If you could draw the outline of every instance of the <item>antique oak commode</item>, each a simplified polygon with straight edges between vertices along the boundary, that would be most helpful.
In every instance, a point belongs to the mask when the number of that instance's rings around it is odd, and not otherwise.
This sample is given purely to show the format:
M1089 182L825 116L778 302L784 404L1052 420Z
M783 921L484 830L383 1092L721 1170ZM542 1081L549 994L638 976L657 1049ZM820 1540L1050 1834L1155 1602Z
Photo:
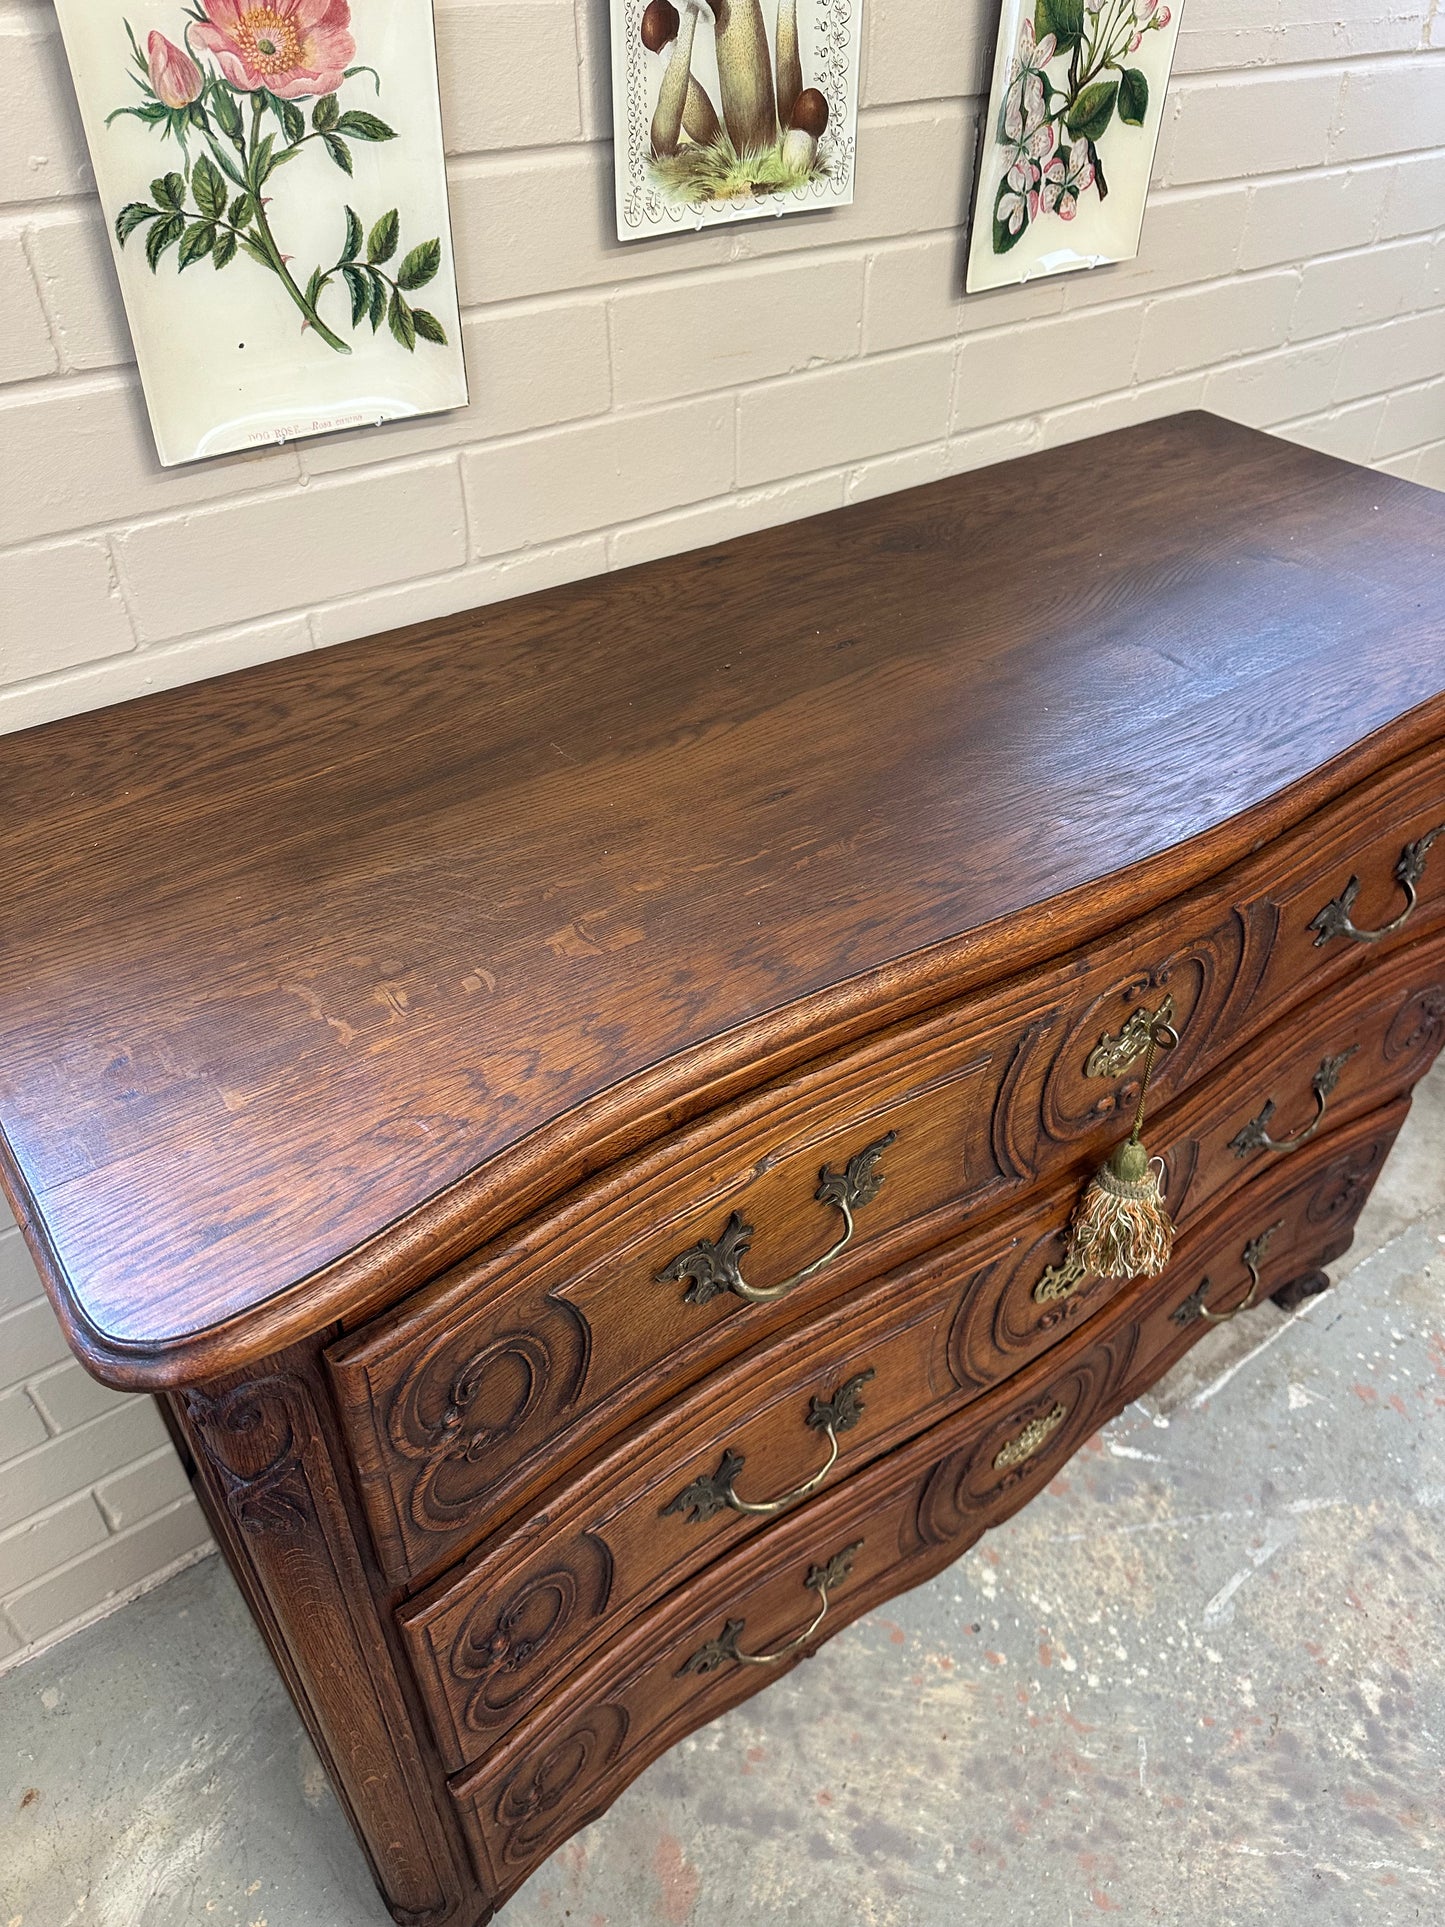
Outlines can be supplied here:
M657 1754L885 1597L934 1573L1021 1503L1219 1317L1324 1283L1445 1027L1445 776L1445 501L1412 486L1195 414L1112 435L616 576L191 687L11 738L0 755L7 909L0 986L0 1117L5 1183L78 1355L108 1383L158 1392L216 1531L400 1922L473 1927ZM1151 1131L1180 1238L1165 1275L1135 1283L1071 1275L1060 1238L1084 1181L1126 1130L1151 1022L1179 1033L1155 1075Z

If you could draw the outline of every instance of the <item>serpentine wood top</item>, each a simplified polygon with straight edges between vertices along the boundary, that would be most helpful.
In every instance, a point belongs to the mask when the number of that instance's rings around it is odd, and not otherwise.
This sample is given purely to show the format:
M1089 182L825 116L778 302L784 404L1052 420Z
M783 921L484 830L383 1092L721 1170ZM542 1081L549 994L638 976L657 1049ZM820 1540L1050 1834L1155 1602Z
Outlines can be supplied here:
M1188 415L1015 461L670 560L148 698L17 735L0 745L5 920L0 940L0 1165L77 1350L111 1382L155 1386L236 1365L425 1277L598 1165L736 1091L881 1022L1056 953L1218 870L1384 762L1445 729L1445 498L1203 415Z

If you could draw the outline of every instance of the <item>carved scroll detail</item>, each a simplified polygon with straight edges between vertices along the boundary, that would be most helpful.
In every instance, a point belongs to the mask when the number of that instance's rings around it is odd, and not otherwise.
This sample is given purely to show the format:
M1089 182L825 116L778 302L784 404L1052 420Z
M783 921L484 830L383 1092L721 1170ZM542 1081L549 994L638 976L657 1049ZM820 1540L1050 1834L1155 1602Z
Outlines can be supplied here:
M436 1927L453 1913L462 1898L436 1815L411 1797L425 1776L308 1387L294 1374L279 1371L212 1396L196 1390L184 1395L184 1414L227 1510L240 1530L256 1581L284 1631L287 1649L339 1786L396 1919L407 1927Z

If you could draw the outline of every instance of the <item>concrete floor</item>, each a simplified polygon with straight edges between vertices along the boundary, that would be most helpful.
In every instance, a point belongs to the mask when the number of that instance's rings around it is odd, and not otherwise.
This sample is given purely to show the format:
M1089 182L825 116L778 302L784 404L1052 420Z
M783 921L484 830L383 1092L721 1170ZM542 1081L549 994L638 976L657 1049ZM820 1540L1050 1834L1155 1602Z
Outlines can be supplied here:
M1051 1490L942 1577L846 1630L813 1661L658 1762L611 1811L543 1867L501 1917L505 1927L735 1927L743 1919L783 1927L1080 1927L1099 1916L1197 1927L1445 1921L1445 1066L1426 1084L1332 1292L1287 1319L1272 1307L1209 1335L1173 1375L1093 1442ZM212 1559L1 1682L0 1927L364 1927L387 1919L302 1731L221 1563Z

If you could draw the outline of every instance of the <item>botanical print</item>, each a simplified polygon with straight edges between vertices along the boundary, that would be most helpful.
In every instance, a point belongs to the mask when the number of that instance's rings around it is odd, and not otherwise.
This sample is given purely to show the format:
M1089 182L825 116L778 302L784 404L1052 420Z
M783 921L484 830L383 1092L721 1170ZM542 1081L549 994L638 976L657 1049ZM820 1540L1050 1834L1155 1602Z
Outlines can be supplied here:
M63 0L63 23L115 245L161 456L165 462L461 404L465 394L446 208L429 0L189 0L180 10L142 1L140 22L94 0ZM210 335L221 365L210 374L212 422L199 423L195 391L175 403L177 362L195 359L182 346ZM95 120L105 54L112 53L109 108ZM384 364L400 356L435 362L417 375ZM324 365L339 359L366 363L340 379ZM169 335L151 339L150 317L163 310ZM217 376L234 355L237 392ZM123 59L129 97L115 98ZM124 197L111 207L111 187L124 181Z
M625 240L723 221L845 204L852 199L861 0L679 0L614 0L613 47L618 233Z
M1024 281L1034 276L1128 258L1135 255L1177 29L1177 6L1154 0L1006 0L979 165L966 285L969 291Z
M274 174L313 141L348 178L354 173L352 142L391 142L396 131L374 113L339 104L340 90L364 69L348 65L356 53L347 0L277 0L249 7L244 0L202 0L187 16L183 48L153 29L143 55L126 21L142 104L119 107L106 120L132 115L180 145L184 169L152 180L150 199L128 202L115 218L118 245L143 232L146 258L153 273L173 247L178 272L205 260L222 271L242 253L275 275L318 339L339 354L351 348L322 318L318 305L327 288L340 276L350 297L352 329L368 319L375 332L385 317L396 340L411 353L419 340L446 345L443 323L406 297L434 278L441 264L441 239L434 237L412 248L391 273L400 238L398 209L390 209L367 228L347 204L344 241L333 265L314 269L302 291L271 229L266 188ZM191 163L188 135L206 148ZM198 64L186 49L191 46L215 63ZM298 102L313 100L309 121Z

